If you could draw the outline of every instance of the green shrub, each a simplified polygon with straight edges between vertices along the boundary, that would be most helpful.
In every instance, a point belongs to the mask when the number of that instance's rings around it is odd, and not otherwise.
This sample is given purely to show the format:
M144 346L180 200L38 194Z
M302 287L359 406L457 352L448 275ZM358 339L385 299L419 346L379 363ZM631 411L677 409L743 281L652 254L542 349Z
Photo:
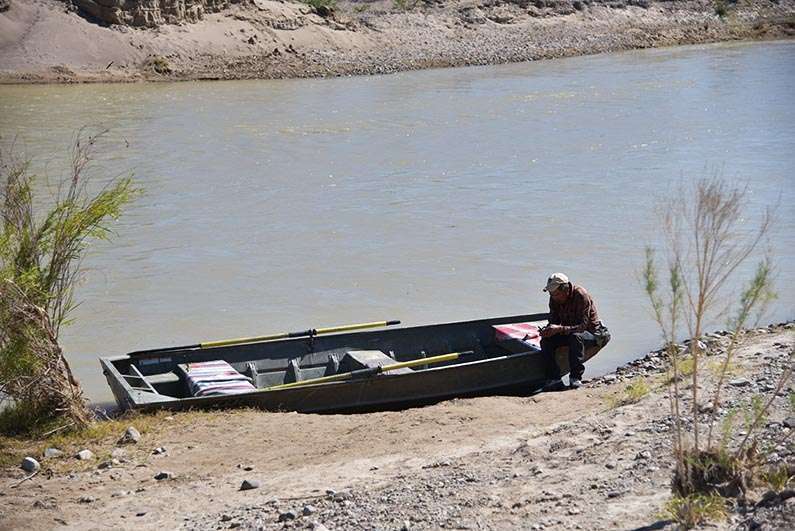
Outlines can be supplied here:
M697 451L692 448L684 452L682 469L675 471L672 484L674 494L685 497L695 494L718 495L722 497L732 497L743 496L752 482L758 455L754 449L742 456L738 456L731 452L724 450Z
M168 61L165 57L157 55L148 59L145 65L156 73L162 75L167 75L173 72Z
M55 417L48 412L41 411L36 408L36 404L27 403L7 404L0 412L0 434L11 436L18 436L22 435L29 436L37 436L46 432L54 428L53 423Z
M80 388L58 342L60 328L68 323L69 314L75 308L74 289L82 274L81 261L90 240L110 238L109 222L120 215L122 207L137 194L129 177L112 179L95 192L89 192L89 179L85 172L90 163L92 148L105 131L90 135L81 130L77 135L72 151L70 174L64 178L53 198L34 197L35 176L31 171L30 162L0 151L0 217L3 221L0 231L0 391L0 428L7 432L19 433L27 429L32 430L58 417L77 427L87 426L91 418Z

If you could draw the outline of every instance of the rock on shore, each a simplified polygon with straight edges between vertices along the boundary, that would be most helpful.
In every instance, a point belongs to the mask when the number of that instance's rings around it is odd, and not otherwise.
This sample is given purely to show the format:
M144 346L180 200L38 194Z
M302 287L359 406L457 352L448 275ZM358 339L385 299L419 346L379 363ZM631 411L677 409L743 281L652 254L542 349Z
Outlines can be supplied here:
M32 473L40 470L40 466L39 462L35 459L31 457L27 457L22 460L21 467L24 471Z
M141 436L138 430L134 427L130 425L125 431L121 438L118 440L117 444L123 445L124 444L136 444L141 440Z

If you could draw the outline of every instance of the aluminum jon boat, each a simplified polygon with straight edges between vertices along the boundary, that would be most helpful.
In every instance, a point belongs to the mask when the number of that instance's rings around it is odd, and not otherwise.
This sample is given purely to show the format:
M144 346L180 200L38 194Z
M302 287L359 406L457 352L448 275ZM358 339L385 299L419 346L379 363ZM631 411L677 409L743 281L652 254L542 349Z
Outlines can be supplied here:
M400 322L388 321L280 334L134 352L121 356L100 359L101 366L118 404L123 409L143 410L251 406L273 411L323 412L349 412L401 408L432 403L451 398L501 394L526 394L539 387L545 380L544 364L538 349L537 327L545 324L548 314L541 313L413 327L386 328ZM562 369L569 370L565 348L556 352ZM586 357L591 358L598 349L588 349ZM378 330L361 331L361 328L385 327Z

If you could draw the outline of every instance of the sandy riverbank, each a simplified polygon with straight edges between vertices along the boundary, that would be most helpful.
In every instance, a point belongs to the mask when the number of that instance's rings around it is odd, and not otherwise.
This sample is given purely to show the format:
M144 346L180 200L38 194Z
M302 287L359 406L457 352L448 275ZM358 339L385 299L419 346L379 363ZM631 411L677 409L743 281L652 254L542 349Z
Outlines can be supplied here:
M413 2L339 0L331 14L302 3L256 0L202 16L202 20L149 28L120 25L102 25L59 0L10 0L9 8L0 14L0 82L62 82L311 77L382 73L425 68L503 63L663 46L737 40L791 38L795 33L795 0L727 2L726 16L717 16L715 1L536 0L532 1L452 0Z
M13 488L25 474L14 466L0 471L0 529L98 529L103 528L186 529L340 529L363 528L396 529L633 529L656 524L655 529L672 528L658 516L669 494L671 423L662 355L651 353L611 374L589 382L582 390L522 397L490 397L449 401L425 408L357 415L306 415L252 411L164 414L129 419L144 432L138 444L115 446L118 432L79 446L63 444L61 457L42 460L42 472ZM747 404L752 396L776 397L761 442L777 441L795 428L795 418L789 404L792 380L776 396L774 384L791 361L795 342L795 323L770 327L747 333L736 358L720 415ZM753 529L754 522L766 525L762 529L791 529L795 519L795 491L759 503L765 488L755 490L748 505L736 508L720 528ZM792 440L771 444L769 462L795 464ZM644 380L651 391L635 403L620 405L628 386ZM727 339L717 334L708 338L709 364L718 364ZM98 457L80 462L72 456L85 446ZM21 456L32 448L6 446L3 450ZM259 481L259 489L240 490L243 480ZM155 480L160 472L169 472L168 479Z

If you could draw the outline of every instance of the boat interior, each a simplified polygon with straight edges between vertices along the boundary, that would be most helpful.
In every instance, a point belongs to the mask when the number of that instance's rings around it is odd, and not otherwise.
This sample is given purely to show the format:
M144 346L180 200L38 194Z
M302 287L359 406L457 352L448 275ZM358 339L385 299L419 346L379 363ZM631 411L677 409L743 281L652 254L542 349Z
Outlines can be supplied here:
M518 340L496 340L494 326L499 324L529 322L543 323L547 314L531 314L474 321L415 327L386 329L329 335L322 335L206 349L194 349L147 353L105 359L131 390L160 394L177 399L197 396L196 387L190 378L192 366L204 362L224 361L254 389L262 389L278 385L304 381L343 373L456 352L472 352L457 360L399 369L388 374L398 374L491 358L527 351L527 344Z

